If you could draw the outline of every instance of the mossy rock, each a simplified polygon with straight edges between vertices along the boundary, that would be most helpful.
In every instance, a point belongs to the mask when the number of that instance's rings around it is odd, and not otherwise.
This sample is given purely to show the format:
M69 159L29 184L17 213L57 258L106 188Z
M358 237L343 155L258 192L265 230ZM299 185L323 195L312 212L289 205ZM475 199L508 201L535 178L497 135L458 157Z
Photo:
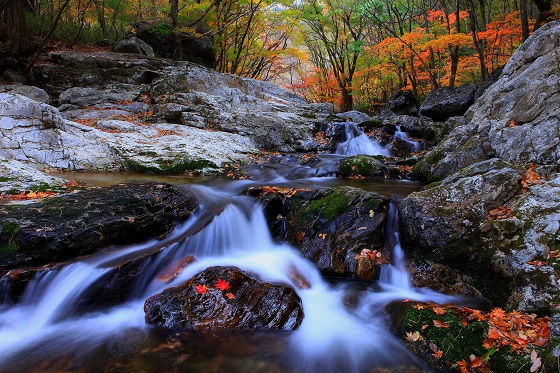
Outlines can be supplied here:
M387 167L378 159L374 156L362 155L358 155L345 158L338 164L338 175L343 177L354 176L359 176L367 178L380 177L384 176L387 172Z
M128 159L124 161L123 165L125 169L132 172L163 175L180 175L192 173L196 175L203 174L206 169L218 169L218 166L214 162L207 160L194 160L184 159L170 160L158 159L154 161L158 166L150 165L145 165L133 160Z

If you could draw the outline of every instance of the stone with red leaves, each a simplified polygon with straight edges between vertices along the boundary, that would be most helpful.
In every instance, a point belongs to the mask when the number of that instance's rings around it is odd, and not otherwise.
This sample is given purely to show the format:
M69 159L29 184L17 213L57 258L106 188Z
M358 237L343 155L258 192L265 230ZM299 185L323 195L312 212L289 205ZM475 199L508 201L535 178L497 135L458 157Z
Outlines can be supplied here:
M301 300L293 288L283 285L262 281L251 274L234 267L210 267L201 272L180 286L168 289L147 299L144 306L146 323L171 328L202 330L262 330L266 329L283 330L293 330L298 328L302 321L304 314ZM216 287L218 283L223 284L227 283L230 287L227 291ZM197 291L202 287L206 287L206 291Z

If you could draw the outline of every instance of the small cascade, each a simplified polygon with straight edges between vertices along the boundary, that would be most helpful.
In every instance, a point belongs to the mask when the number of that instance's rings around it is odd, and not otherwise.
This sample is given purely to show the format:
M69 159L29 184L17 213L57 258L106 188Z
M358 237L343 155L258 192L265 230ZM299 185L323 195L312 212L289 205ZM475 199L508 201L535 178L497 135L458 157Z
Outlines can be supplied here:
M397 139L398 138L402 140L410 146L411 150L415 152L423 150L422 144L420 142L411 140L409 136L405 132L401 131L401 126L396 126L396 131L394 135Z
M389 206L385 235L385 250L392 250L392 255L393 263L384 265L381 270L380 277L380 285L386 285L406 291L410 291L412 288L410 275L406 267L405 256L400 243L400 237L398 227L398 213L397 204L393 197Z
M253 273L262 280L292 285L301 298L305 316L299 328L292 333L278 335L286 341L277 357L267 357L290 372L362 372L404 364L424 369L423 363L417 360L389 330L384 309L389 302L405 298L421 300L450 301L450 297L412 287L398 235L398 216L395 201L391 203L387 233L387 247L393 250L393 263L382 268L379 290L374 284L362 293L355 307L349 307L344 300L352 290L349 284L334 286L325 281L316 267L288 245L275 243L270 234L261 206L248 198L210 187L190 186L200 202L199 211L173 232L168 239L114 249L109 252L99 252L88 259L39 274L29 285L20 304L0 311L0 364L8 371L18 371L22 361L31 366L37 362L70 355L86 355L100 347L119 342L130 347L125 335L135 332L149 336L151 328L145 325L143 307L146 298L167 288L180 285L209 266L235 266ZM125 302L108 306L95 312L81 309L77 305L87 300L88 292L110 272L133 260L148 261L135 279L131 295ZM190 255L197 257L195 262L176 270L175 265ZM293 274L305 279L311 288L299 289ZM190 371L204 372L194 362ZM139 338L138 343L147 343L145 338ZM166 276L171 270L174 276Z
M337 146L336 154L349 155L357 155L361 154L368 155L377 155L390 156L389 152L377 143L369 139L366 134L353 123L350 122L345 124L345 141Z

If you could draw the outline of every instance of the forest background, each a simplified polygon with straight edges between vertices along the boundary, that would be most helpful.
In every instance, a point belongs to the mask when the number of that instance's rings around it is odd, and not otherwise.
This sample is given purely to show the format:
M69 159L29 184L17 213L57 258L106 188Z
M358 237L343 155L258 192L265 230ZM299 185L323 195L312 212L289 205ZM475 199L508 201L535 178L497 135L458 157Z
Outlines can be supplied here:
M172 27L160 29L178 36L186 34L213 40L216 71L272 81L312 101L332 102L339 111L358 109L370 113L381 109L392 94L400 90L410 90L419 101L430 91L439 87L482 82L502 66L532 31L559 14L558 0L223 0L0 0L0 55L5 59L25 58L29 71L43 51L88 46L108 47L134 31L134 23L146 20ZM181 51L178 47L176 59L181 59Z

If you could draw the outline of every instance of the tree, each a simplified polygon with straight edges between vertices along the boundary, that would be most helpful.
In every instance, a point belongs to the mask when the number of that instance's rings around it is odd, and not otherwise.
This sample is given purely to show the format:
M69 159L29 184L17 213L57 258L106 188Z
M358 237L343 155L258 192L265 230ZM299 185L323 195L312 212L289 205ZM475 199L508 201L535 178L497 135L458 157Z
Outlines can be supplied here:
M353 81L359 59L363 51L363 43L366 28L365 19L360 11L359 3L355 0L328 0L321 2L314 0L308 0L302 7L301 19L306 27L304 32L308 33L306 46L314 57L312 61L317 68L321 69L324 76L328 76L331 71L336 80L341 97L341 111L348 111L353 109Z
M4 45L2 49L11 54L19 55L29 50L31 44L26 23L24 2L19 0L0 0L0 20L1 22L0 29L2 40Z

